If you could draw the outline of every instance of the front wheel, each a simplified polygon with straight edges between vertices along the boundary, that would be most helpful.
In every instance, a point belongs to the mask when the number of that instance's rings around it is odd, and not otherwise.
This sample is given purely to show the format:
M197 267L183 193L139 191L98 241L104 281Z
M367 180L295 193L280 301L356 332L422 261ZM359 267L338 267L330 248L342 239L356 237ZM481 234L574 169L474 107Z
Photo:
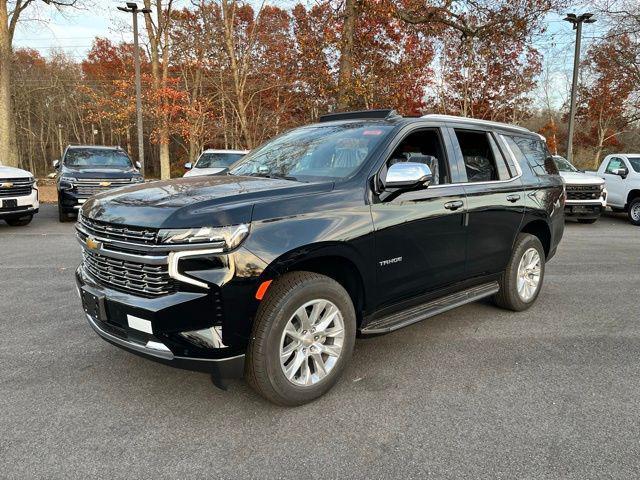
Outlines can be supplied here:
M311 401L326 393L337 381L351 357L355 340L356 320L353 304L349 295L341 285L329 277L309 272L291 272L277 279L269 289L265 299L258 309L248 350L245 371L247 381L259 394L276 404L290 406L300 405Z
M26 216L17 218L7 219L5 220L8 225L15 227L28 225L32 220L33 219L33 215L28 215Z
M522 311L527 309L535 302L543 283L545 268L545 255L543 247L539 239L531 234L521 233L516 240L511 258L499 281L500 289L494 298L496 304L501 307L515 311Z
M628 209L628 214L629 220L633 225L640 226L640 197L633 199L630 203Z
M58 205L59 222L64 223L71 221L70 215L64 210L60 204L59 202L58 204Z

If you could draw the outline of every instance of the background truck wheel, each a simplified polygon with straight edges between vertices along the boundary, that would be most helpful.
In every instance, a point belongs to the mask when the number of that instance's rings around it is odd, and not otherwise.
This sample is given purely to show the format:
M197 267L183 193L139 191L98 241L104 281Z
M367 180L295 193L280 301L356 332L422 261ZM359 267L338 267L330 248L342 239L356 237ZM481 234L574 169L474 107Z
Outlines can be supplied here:
M543 247L539 239L531 234L520 233L516 240L511 258L499 281L500 290L493 299L498 306L515 311L522 311L527 309L535 302L543 283L545 268L545 255Z
M636 197L629 203L628 210L628 216L630 221L633 225L640 226L640 197Z
M586 224L591 224L595 223L598 219L597 218L593 219L589 219L579 218L578 221L579 223Z
M29 224L32 220L33 219L33 215L28 215L26 216L17 218L7 219L5 220L8 225L16 227L21 226L25 226Z
M65 212L60 205L59 203L58 206L59 221L62 222L62 223L71 221L71 219L68 213Z
M356 319L353 304L349 295L342 286L329 277L309 272L293 272L284 275L273 282L259 308L254 323L245 366L245 376L248 382L259 394L276 404L290 406L300 405L312 401L325 393L336 383L349 360L353 351L356 329Z

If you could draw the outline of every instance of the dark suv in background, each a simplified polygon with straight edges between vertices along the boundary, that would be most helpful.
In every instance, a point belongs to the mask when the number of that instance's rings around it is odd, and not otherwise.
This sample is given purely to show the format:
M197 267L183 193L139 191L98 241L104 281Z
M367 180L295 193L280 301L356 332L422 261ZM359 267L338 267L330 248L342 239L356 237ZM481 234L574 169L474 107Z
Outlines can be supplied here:
M216 379L243 374L259 393L277 404L296 405L313 400L331 388L347 365L356 336L381 335L483 297L492 297L498 306L520 312L534 304L542 286L546 263L554 254L563 234L565 189L543 138L521 127L449 116L402 117L389 110L326 115L321 122L284 133L249 153L225 175L191 178L134 186L90 198L83 206L76 230L84 258L75 275L87 320L99 336L123 349L169 365L211 372Z
M61 160L54 161L53 166L58 171L57 180L58 203L59 221L64 222L75 217L80 207L90 196L115 188L143 182L143 178L139 171L139 162L133 163L125 151L119 147L91 146L68 146Z

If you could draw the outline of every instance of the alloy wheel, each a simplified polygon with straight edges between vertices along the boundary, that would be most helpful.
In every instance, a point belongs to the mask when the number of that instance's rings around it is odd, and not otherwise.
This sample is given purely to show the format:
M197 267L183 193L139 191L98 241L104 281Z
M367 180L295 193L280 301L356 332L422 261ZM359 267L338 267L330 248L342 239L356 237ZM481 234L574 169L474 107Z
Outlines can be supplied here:
M285 377L292 383L298 386L309 386L317 384L332 371L340 357L345 336L343 315L336 305L330 301L322 299L316 299L306 303L297 309L287 323L282 335L280 345L280 364Z
M541 275L541 259L538 251L534 248L529 248L524 253L519 263L517 275L517 291L522 301L529 302L535 295L539 287Z

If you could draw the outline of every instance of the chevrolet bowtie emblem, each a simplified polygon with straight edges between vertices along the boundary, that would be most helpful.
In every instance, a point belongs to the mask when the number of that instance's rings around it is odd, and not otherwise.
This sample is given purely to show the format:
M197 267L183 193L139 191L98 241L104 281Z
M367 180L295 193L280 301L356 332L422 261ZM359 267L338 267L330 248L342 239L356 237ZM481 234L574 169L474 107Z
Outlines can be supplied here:
M0 183L0 188L9 188L13 187L13 183L11 182Z
M88 249L93 250L99 249L101 245L101 243L91 237L87 237L85 241L85 243Z
M103 187L107 187L111 185L111 182L105 181L101 182L98 184Z

